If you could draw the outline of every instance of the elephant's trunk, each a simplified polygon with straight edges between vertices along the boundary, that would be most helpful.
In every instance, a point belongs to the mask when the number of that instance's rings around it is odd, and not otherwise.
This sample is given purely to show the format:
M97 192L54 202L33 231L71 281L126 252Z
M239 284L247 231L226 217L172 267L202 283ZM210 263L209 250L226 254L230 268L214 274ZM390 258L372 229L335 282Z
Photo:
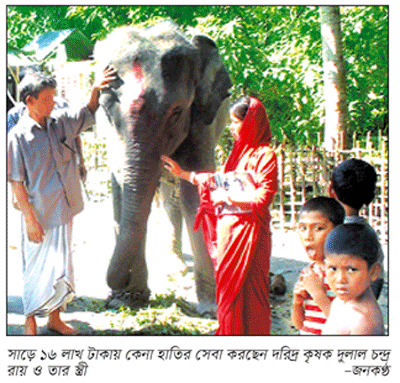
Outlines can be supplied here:
M148 217L150 213L151 205L161 173L160 149L155 142L148 143L129 142L127 146L127 152L122 185L122 201L121 212L115 250L108 269L107 282L110 288L114 290L133 291L148 293L147 280L148 273L145 258L146 233Z

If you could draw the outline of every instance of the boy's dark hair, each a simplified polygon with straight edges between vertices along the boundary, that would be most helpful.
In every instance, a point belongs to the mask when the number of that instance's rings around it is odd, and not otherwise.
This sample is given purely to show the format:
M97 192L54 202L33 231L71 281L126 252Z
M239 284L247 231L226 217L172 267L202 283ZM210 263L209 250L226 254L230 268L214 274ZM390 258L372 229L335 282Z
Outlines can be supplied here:
M21 82L19 86L20 94L20 98L23 103L26 104L26 100L27 96L32 96L37 99L41 91L46 88L51 88L56 89L56 80L52 77L42 72L36 71L29 71L24 77Z
M303 205L300 211L300 215L304 212L312 212L316 211L320 212L325 215L332 224L336 226L344 222L345 215L345 211L342 205L336 200L332 198L328 197L320 196L321 197L316 197L309 200Z
M353 223L339 225L330 231L325 241L324 248L325 254L343 254L355 256L364 259L367 263L369 268L374 264L379 261L380 251L380 245L376 234L365 225L354 223Z
M359 211L363 205L367 205L374 199L375 193L375 186L377 179L377 175L372 165L362 160L353 158L345 161L340 164L334 169L331 177L332 187L335 192L338 199L343 203Z

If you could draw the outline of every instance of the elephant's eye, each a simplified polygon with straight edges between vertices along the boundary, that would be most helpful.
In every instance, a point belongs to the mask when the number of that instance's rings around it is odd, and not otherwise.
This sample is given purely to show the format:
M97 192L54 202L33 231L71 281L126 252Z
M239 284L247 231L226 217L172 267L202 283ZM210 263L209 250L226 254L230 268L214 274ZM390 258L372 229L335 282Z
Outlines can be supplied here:
M182 113L182 109L179 105L172 110L170 115L167 121L167 126L172 126L176 124L179 120L180 117Z

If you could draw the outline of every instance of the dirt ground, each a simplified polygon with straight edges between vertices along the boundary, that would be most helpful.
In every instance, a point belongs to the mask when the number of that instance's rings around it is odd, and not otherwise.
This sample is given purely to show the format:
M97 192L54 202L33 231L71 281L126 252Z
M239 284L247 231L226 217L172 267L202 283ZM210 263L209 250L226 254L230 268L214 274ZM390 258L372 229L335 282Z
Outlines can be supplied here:
M66 322L79 323L79 330L82 335L101 335L103 331L113 327L109 316L105 313L97 313L94 302L105 300L110 292L105 281L105 275L114 244L111 199L100 202L87 202L84 212L76 217L74 223L74 255L76 290L79 304L72 305L72 309L62 314ZM148 228L147 261L149 272L149 284L153 295L172 293L190 303L194 304L196 300L195 295L193 273L193 259L186 234L184 235L183 248L185 264L167 251L167 239L164 238L159 215L154 214L150 217ZM284 295L271 295L272 317L272 335L293 335L297 333L290 320L291 305L293 288L301 270L307 263L296 233L292 232L273 231L273 247L271 261L271 273L284 275L287 290ZM8 335L22 335L24 319L22 308L22 269L20 249L20 214L9 204L8 212L7 259L7 295L8 299L7 310ZM379 301L387 325L388 311L388 292L387 277L385 272L385 285ZM46 318L38 318L39 335L54 335L44 328ZM212 321L215 328L217 321Z

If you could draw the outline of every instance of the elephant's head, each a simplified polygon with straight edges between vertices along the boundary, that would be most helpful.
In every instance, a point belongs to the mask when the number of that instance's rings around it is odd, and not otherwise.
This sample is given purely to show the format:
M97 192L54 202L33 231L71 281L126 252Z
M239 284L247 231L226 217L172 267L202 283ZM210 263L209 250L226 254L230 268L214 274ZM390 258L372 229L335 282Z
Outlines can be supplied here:
M144 262L144 254L138 258L137 253L143 253L147 221L152 201L162 169L160 157L165 154L175 157L184 166L209 168L211 162L202 160L201 151L212 152L217 134L213 131L212 124L222 103L227 97L231 83L219 57L218 50L214 42L206 37L195 37L191 43L175 26L167 22L145 29L138 29L131 27L123 27L115 30L103 41L99 42L95 48L95 56L99 69L111 64L117 71L118 77L109 90L103 92L100 102L116 135L122 144L123 151L118 154L120 161L119 169L112 169L121 190L120 214L117 214L120 228L113 259L121 257L129 259L127 267L134 272L132 263ZM119 289L128 287L128 280L117 280ZM193 158L198 159L193 165ZM108 277L111 288L112 281ZM118 270L113 274L118 275Z

